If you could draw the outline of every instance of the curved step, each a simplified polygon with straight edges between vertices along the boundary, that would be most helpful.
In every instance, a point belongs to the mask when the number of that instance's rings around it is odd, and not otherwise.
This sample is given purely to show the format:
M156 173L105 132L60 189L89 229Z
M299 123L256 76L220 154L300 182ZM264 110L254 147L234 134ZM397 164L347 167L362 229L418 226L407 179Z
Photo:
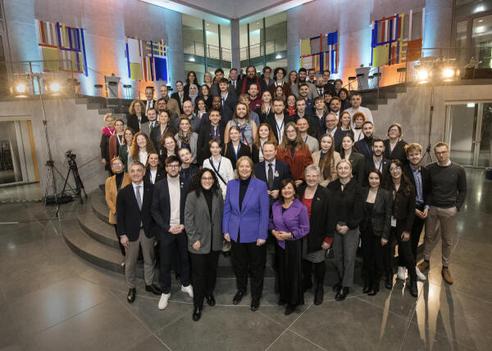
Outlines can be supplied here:
M74 221L75 222L65 222L62 226L62 234L67 244L77 255L94 264L105 269L120 273L124 273L121 266L122 258L121 254L117 249L103 244L95 240L87 234L79 227L78 223ZM141 273L139 276L143 276Z
M101 243L119 249L119 244L116 237L115 231L113 226L102 220L92 211L88 210L83 212L79 214L77 218L80 226L84 232L94 239Z
M95 191L89 195L89 201L92 209L98 218L105 222L109 224L108 211L109 211L105 201L104 195L103 193L99 191Z

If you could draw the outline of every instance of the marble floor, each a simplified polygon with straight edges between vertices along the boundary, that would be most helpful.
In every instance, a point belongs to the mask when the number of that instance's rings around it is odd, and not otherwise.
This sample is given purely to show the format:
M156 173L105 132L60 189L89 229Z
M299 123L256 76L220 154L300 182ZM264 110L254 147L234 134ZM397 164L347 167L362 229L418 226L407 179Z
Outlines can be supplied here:
M0 204L0 350L146 350L453 350L490 350L492 343L492 258L492 182L485 181L481 171L469 171L469 194L465 207L460 214L458 227L459 237L453 252L451 269L456 281L451 287L442 282L440 274L440 249L435 250L428 282L419 284L419 298L412 298L399 282L392 291L384 290L374 297L363 295L359 284L344 302L335 302L330 288L326 288L324 304L314 307L312 293L305 294L306 303L299 312L286 317L276 302L272 280L267 278L261 307L256 313L248 309L249 297L239 306L233 306L234 279L219 279L216 292L217 306L205 308L200 322L192 322L192 302L174 287L169 307L164 311L157 310L158 298L145 292L140 280L135 303L131 306L125 301L126 287L122 275L101 270L81 259L70 251L61 237L64 226L75 220L78 204L72 203L63 206L61 220L54 218L54 208L44 208L41 203Z

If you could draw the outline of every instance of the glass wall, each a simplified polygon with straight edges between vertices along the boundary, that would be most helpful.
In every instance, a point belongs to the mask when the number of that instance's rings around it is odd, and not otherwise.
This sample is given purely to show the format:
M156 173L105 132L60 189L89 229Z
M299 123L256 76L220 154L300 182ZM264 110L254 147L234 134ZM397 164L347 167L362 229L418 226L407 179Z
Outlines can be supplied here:
M480 68L484 68L488 69L492 68L492 0L481 1L471 0L456 0L454 11L455 15L454 32L456 52L456 58L461 66L472 62Z
M269 17L264 18L248 23L242 23L240 27L240 45L241 49L240 53L241 69L251 64L256 66L259 72L265 65L277 67L278 66L287 66L287 13L283 12Z
M231 55L231 31L230 26L222 25L191 16L183 15L183 41L185 61L184 66L185 70L185 74L192 70L196 72L199 82L203 83L203 77L205 72L209 72L213 73L216 68L223 67L230 67Z

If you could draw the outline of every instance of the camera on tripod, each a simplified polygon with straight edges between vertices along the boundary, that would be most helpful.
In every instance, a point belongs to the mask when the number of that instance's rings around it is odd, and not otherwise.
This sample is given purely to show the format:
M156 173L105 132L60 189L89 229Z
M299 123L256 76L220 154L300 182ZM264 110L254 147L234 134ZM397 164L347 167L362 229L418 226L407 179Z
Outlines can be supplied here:
M71 161L75 161L76 157L76 154L73 153L72 150L69 150L65 152L65 155L68 160L69 164Z

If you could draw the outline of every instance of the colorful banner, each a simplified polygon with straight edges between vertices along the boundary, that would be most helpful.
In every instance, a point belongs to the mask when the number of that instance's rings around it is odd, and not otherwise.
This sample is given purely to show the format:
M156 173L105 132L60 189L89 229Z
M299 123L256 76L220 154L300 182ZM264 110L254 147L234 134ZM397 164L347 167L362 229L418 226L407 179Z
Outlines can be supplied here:
M128 77L133 80L158 81L167 81L167 62L166 51L167 49L164 40L155 41L147 41L131 38L127 38L126 47L126 53L128 69Z
M312 68L321 73L322 73L324 69L329 69L331 73L338 73L338 31L325 34L321 34L318 36L300 40L301 50L301 55L300 59L301 67L308 69ZM325 37L327 41L323 41Z
M371 56L372 54L371 65L375 67L397 64L420 59L422 42L421 38L414 40L408 40L411 33L403 33L405 26L405 20L412 22L412 11L409 16L403 13L373 21L372 37L372 41L371 45L372 49ZM407 28L411 28L411 22Z
M36 20L36 24L38 31L38 45L41 47L43 60L46 61L43 66L45 71L71 71L88 74L84 38L84 33L82 28L71 27L59 22L52 22Z

